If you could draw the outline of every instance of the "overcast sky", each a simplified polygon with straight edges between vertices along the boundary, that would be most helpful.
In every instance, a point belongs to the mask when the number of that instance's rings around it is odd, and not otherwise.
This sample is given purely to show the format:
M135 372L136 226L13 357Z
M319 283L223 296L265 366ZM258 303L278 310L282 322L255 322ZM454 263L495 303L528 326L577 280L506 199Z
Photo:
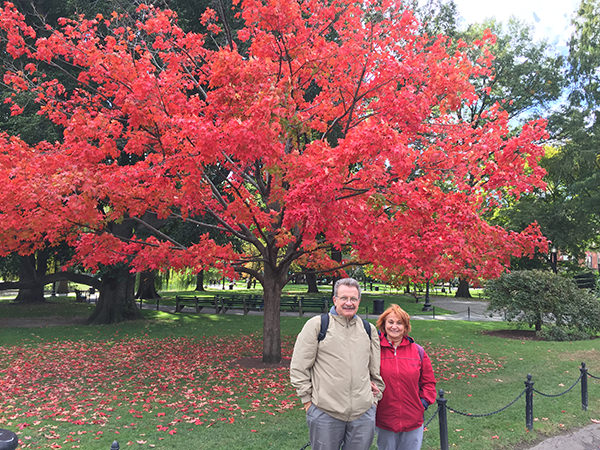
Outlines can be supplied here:
M534 38L539 39L546 39L557 48L564 49L571 33L570 22L581 0L459 0L455 0L459 15L465 19L466 23L472 23L481 22L487 18L493 17L502 22L506 22L511 16L515 16L524 22L534 26Z

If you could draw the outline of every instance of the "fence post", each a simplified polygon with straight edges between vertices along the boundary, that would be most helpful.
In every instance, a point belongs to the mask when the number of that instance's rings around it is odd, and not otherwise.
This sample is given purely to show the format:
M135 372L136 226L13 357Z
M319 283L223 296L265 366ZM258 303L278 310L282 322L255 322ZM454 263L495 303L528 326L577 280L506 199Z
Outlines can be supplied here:
M525 413L526 417L526 426L529 431L533 431L533 388L534 382L532 382L532 375L528 374L525 382L526 390L526 409Z
M582 410L587 411L588 407L588 375L586 366L585 362L582 362L580 370L581 374L581 396Z
M441 388L438 392L438 396L437 400L438 408L439 432L440 438L440 446L441 450L449 450L448 434L447 413L446 405L447 401L444 397L444 392Z
M0 429L0 450L15 450L18 446L18 436L13 432L9 430L4 429Z
M118 450L120 449L119 444L116 440L112 443L110 450Z
M468 311L467 309L468 315L468 319L470 322L471 318L471 313L470 306L468 306Z

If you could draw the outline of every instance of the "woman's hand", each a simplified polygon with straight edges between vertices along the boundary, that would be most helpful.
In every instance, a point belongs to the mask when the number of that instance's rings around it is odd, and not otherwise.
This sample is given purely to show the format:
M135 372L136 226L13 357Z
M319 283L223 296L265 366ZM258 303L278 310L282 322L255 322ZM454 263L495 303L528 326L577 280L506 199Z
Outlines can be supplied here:
M376 399L381 393L381 392L378 387L377 387L373 381L371 381L371 387L373 395Z

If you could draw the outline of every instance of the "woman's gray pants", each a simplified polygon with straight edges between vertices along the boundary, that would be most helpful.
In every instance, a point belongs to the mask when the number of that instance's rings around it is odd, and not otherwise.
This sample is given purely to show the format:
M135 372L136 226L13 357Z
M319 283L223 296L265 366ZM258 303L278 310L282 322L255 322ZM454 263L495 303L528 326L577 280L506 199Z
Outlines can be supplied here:
M423 425L413 430L406 432L401 432L397 433L377 427L378 436L377 441L378 450L420 450L422 445L423 437Z

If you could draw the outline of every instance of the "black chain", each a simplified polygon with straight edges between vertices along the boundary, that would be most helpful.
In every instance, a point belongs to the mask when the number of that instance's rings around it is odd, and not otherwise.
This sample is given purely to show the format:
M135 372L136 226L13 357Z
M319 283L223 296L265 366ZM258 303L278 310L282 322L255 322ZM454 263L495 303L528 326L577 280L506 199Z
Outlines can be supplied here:
M575 381L573 385L563 392L558 394L546 394L539 391L535 389L533 389L533 391L545 397L548 397L553 398L561 396L567 393L571 390L578 384L582 377L582 375L580 375L578 379Z
M487 417L501 412L507 409L514 404L528 391L525 388L515 399L503 407L495 411L482 414L474 414L460 411L447 406L445 407L450 411L467 417L476 418ZM584 374L581 374L575 382L567 389L563 392L558 394L547 394L534 389L533 391L545 397L558 397L570 392L581 380ZM440 408L439 406L428 420L424 423L423 427L426 428L439 413ZM309 442L299 450L305 450L310 446L310 442ZM588 373L587 376L596 379L600 379L600 378Z
M447 407L447 409L455 413L465 416L475 418L481 417L485 417L499 413L505 410L511 406L519 399L525 394L526 390L524 389L515 399L505 406L495 411L489 413L481 414L475 414L462 412L449 407Z
M439 405L437 409L430 418L424 423L423 428L426 428L429 424L437 415L440 409Z

